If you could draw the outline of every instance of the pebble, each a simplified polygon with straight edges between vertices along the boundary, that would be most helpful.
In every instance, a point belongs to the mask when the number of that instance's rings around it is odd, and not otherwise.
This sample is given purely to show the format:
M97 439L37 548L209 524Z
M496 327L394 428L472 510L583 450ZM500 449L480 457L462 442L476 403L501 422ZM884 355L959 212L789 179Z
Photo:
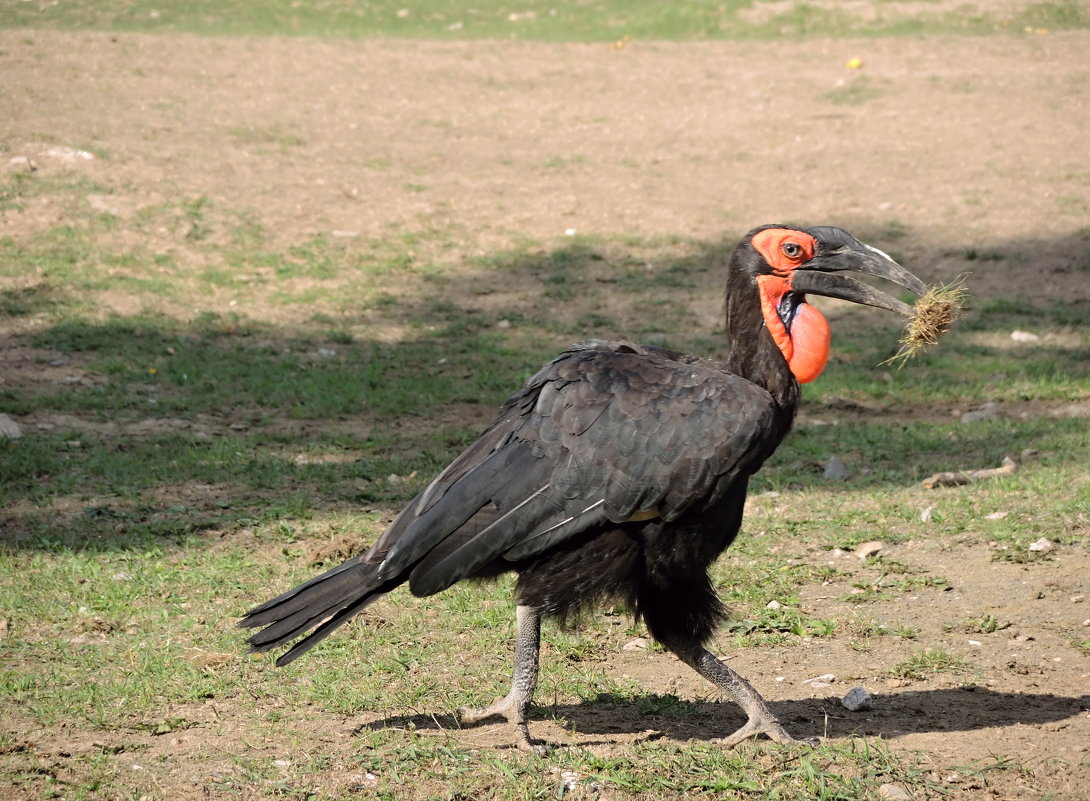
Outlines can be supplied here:
M577 788L580 777L581 779L579 772L568 770L564 770L560 772L561 782L564 789L568 791L573 791Z
M0 439L8 439L12 440L19 439L23 433L21 427L11 418L5 414L0 414Z
M1020 330L1013 330L1010 335L1011 340L1017 342L1036 342L1040 340L1040 336L1034 333Z
M844 695L840 702L843 707L850 711L860 711L870 708L873 698L871 694L863 687L857 686Z
M822 675L807 679L802 681L802 684L808 684L813 688L818 689L827 687L837 680L835 674L822 674Z
M884 543L881 541L868 541L859 545L854 549L854 553L858 558L863 559L879 554L884 549Z
M772 600L767 603L765 608L771 610L777 610L783 608L782 604L775 600Z
M843 481L851 478L851 474L849 470L842 460L835 455L829 457L824 468L823 477L828 480L832 480Z
M1042 537L1029 545L1029 551L1034 552L1046 552L1052 550L1054 546L1052 542L1046 538Z
M887 783L880 786L878 790L878 795L883 798L892 799L896 801L913 801L911 794L904 788L899 785L891 784Z
M644 638L636 638L625 644L622 648L623 651L627 651L646 650L647 646L647 640Z

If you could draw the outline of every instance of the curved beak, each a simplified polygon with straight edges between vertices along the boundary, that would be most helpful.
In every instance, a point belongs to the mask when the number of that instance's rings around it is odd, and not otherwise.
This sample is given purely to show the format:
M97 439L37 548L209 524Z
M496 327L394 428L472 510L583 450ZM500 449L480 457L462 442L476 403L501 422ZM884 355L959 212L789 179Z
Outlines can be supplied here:
M880 250L861 242L843 229L828 226L806 229L819 245L813 258L798 267L792 274L791 289L796 292L827 296L884 309L910 318L914 315L913 307L869 285L850 277L836 274L840 272L854 272L883 279L909 290L918 296L927 293L927 285Z

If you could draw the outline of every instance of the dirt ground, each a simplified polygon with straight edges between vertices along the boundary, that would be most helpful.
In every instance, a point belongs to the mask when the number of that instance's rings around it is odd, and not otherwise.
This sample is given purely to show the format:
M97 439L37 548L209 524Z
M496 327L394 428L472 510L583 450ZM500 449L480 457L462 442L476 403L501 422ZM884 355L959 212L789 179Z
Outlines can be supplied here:
M839 224L871 239L893 241L899 255L926 278L948 278L967 268L965 253L1001 252L1006 257L973 264L977 292L1068 303L1090 299L1090 280L1071 266L1085 257L1090 223L1090 33L1017 32L988 38L941 37L812 42L588 45L231 39L0 31L0 168L81 175L115 190L94 200L124 220L176 197L202 197L250 213L278 243L298 243L316 235L377 238L412 230L448 230L451 260L507 247L525 237L550 241L571 229L584 234L692 237L712 241L773 220ZM994 563L987 549L906 544L895 548L897 558L948 578L950 587L872 608L890 623L921 627L929 641L972 653L983 674L972 689L943 674L919 682L888 678L887 669L918 646L883 644L880 655L815 640L799 650L745 649L730 663L759 686L793 730L827 714L827 736L880 735L899 753L919 751L938 783L959 798L1090 797L1090 658L1073 650L1062 636L1090 619L1090 560L1084 548L1064 548L1046 565ZM648 735L639 715L595 721L592 711L568 710L579 736L542 720L535 724L539 737L611 748ZM619 653L612 668L640 679L651 690L698 698L708 691L667 655ZM222 715L211 708L208 728L193 728L166 742L149 734L142 760L169 750L175 767L163 781L185 796L184 754L224 748ZM23 240L66 220L48 194L0 214L0 235ZM995 755L1015 755L1028 770L972 780L949 769ZM95 734L75 732L66 744L37 739L33 725L20 726L20 738L45 755L93 749ZM858 683L883 699L861 719L828 702ZM940 621L991 614L1011 627L980 635L942 631ZM334 753L349 752L342 736L373 720L323 720ZM476 746L507 742L505 727L492 725L458 734ZM170 246L176 232L152 229L140 233L147 250ZM722 735L737 721L726 720L722 732L664 729L662 735L681 739ZM816 617L833 601L816 587L803 602ZM829 689L799 682L828 672L838 677ZM198 312L162 301L165 311L185 317ZM57 145L88 151L92 159L54 150ZM230 303L226 296L207 298L202 309ZM112 236L136 236L129 225Z

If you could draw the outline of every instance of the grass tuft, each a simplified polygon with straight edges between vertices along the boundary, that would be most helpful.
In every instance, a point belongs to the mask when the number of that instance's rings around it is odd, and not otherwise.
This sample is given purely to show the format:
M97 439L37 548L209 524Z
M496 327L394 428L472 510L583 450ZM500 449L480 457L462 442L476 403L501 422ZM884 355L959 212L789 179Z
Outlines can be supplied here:
M937 673L943 673L962 674L973 670L973 665L962 657L951 653L941 648L927 648L913 654L907 659L892 668L890 672L892 676L909 679L921 680Z
M896 354L881 364L895 364L902 366L926 347L936 345L940 338L948 332L963 308L966 291L964 275L949 284L934 287L918 299L914 307L914 316L910 319L900 340L900 348Z

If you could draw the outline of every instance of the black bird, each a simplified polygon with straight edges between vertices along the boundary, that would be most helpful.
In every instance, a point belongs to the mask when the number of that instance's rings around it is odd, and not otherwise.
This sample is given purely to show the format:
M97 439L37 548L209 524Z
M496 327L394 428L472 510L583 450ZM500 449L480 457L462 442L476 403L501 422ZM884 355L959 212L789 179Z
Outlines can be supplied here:
M829 327L822 314L806 302L808 293L838 298L911 316L912 307L841 272L851 271L887 280L921 296L927 286L881 251L838 228L767 225L749 231L732 252L727 270L726 327L731 347L725 364L657 347L595 340L580 342L547 364L504 404L491 426L408 505L368 551L247 612L239 625L263 628L248 639L253 651L264 652L308 634L276 661L287 665L376 600L406 582L414 596L434 595L463 579L517 572L517 626L514 675L509 693L486 708L459 710L465 724L499 714L513 724L519 748L541 750L530 738L526 716L537 678L541 616L569 617L594 601L618 600L645 623L651 635L743 708L749 720L721 743L730 746L762 733L779 742L793 741L756 689L704 647L726 613L708 577L708 567L739 533L748 481L786 436L799 405L799 384L817 378L829 356Z

